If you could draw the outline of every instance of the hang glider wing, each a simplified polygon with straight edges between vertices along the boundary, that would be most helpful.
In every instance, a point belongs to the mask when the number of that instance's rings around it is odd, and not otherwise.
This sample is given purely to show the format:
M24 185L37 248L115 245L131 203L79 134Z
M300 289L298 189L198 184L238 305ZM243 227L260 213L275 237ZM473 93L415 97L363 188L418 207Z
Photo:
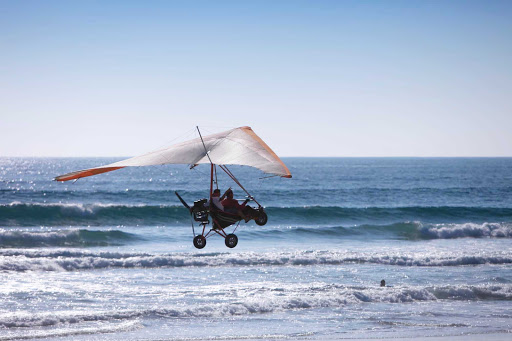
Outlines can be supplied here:
M66 181L99 174L127 167L173 164L188 164L192 165L210 163L208 156L215 165L244 165L259 169L266 173L288 178L292 178L288 168L261 138L249 127L245 126L214 134L203 137L204 145L200 138L194 139L142 155L99 167L82 170L58 176L53 180L60 181Z

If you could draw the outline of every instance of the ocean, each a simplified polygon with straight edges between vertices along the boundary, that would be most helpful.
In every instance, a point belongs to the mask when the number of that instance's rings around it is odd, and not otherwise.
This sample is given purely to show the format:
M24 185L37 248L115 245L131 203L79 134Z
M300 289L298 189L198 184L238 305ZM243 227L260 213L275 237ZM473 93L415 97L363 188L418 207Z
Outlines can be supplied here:
M165 166L129 168L65 183L51 181L57 175L113 162L123 158L0 158L0 341L24 339L75 340L141 340L374 339L496 334L511 337L512 323L512 158L282 158L293 174L293 179L269 177L250 167L229 167L242 183L267 210L268 224L241 223L235 232L240 240L234 249L227 248L219 235L208 238L205 249L194 248L190 216L173 192L177 190L188 203L209 196L209 167ZM233 186L236 198L243 200L246 194L229 178L218 173L218 186L222 191Z

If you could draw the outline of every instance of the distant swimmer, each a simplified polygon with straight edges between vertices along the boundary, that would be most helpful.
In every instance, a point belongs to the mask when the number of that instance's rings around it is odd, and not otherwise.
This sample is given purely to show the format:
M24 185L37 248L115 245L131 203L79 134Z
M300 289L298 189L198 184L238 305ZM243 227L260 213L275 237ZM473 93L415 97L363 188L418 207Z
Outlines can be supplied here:
M380 284L381 287L385 287L386 285L386 283L384 279L382 279L380 283Z

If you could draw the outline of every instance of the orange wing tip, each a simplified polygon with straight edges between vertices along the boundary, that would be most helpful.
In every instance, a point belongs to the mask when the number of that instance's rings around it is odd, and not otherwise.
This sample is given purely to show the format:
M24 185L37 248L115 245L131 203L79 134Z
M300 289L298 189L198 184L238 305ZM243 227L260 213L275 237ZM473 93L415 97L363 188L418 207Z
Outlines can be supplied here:
M292 177L291 173L288 168L284 163L270 147L257 135L256 134L249 126L240 127L240 130L241 129L254 138L259 144L279 162L285 171L286 171L287 175L281 176L285 178L290 178Z
M108 167L104 168L96 168L78 171L70 173L55 177L53 181L67 181L81 178L99 174L116 170L120 169L125 167Z

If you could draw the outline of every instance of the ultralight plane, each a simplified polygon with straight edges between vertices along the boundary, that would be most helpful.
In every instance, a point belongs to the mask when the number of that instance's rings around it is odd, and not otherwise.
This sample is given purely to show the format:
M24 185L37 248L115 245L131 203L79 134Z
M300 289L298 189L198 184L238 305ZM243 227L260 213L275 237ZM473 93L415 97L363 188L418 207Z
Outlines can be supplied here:
M254 219L257 224L262 226L267 223L268 218L263 206L252 196L228 168L227 165L237 165L254 167L268 174L285 178L291 178L292 176L288 168L264 141L248 126L244 126L203 137L197 126L198 138L180 143L138 156L110 164L93 168L76 171L55 177L54 181L67 181L104 173L127 167L134 167L173 164L188 164L191 169L200 164L210 164L209 200L205 199L198 200L191 206L187 204L179 194L175 192L176 196L191 215L192 232L194 236L193 243L196 248L200 249L206 247L206 239L216 233L225 239L225 245L230 248L234 248L238 242L238 237L234 234L243 218L238 214L218 209L212 202L214 183L218 186L217 181L217 167L223 171L248 195L242 206L247 208L245 215L247 220ZM200 226L201 233L196 234L195 223ZM228 233L224 230L235 224L233 231ZM246 205L250 201L254 201L256 208ZM211 229L206 229L212 218Z

